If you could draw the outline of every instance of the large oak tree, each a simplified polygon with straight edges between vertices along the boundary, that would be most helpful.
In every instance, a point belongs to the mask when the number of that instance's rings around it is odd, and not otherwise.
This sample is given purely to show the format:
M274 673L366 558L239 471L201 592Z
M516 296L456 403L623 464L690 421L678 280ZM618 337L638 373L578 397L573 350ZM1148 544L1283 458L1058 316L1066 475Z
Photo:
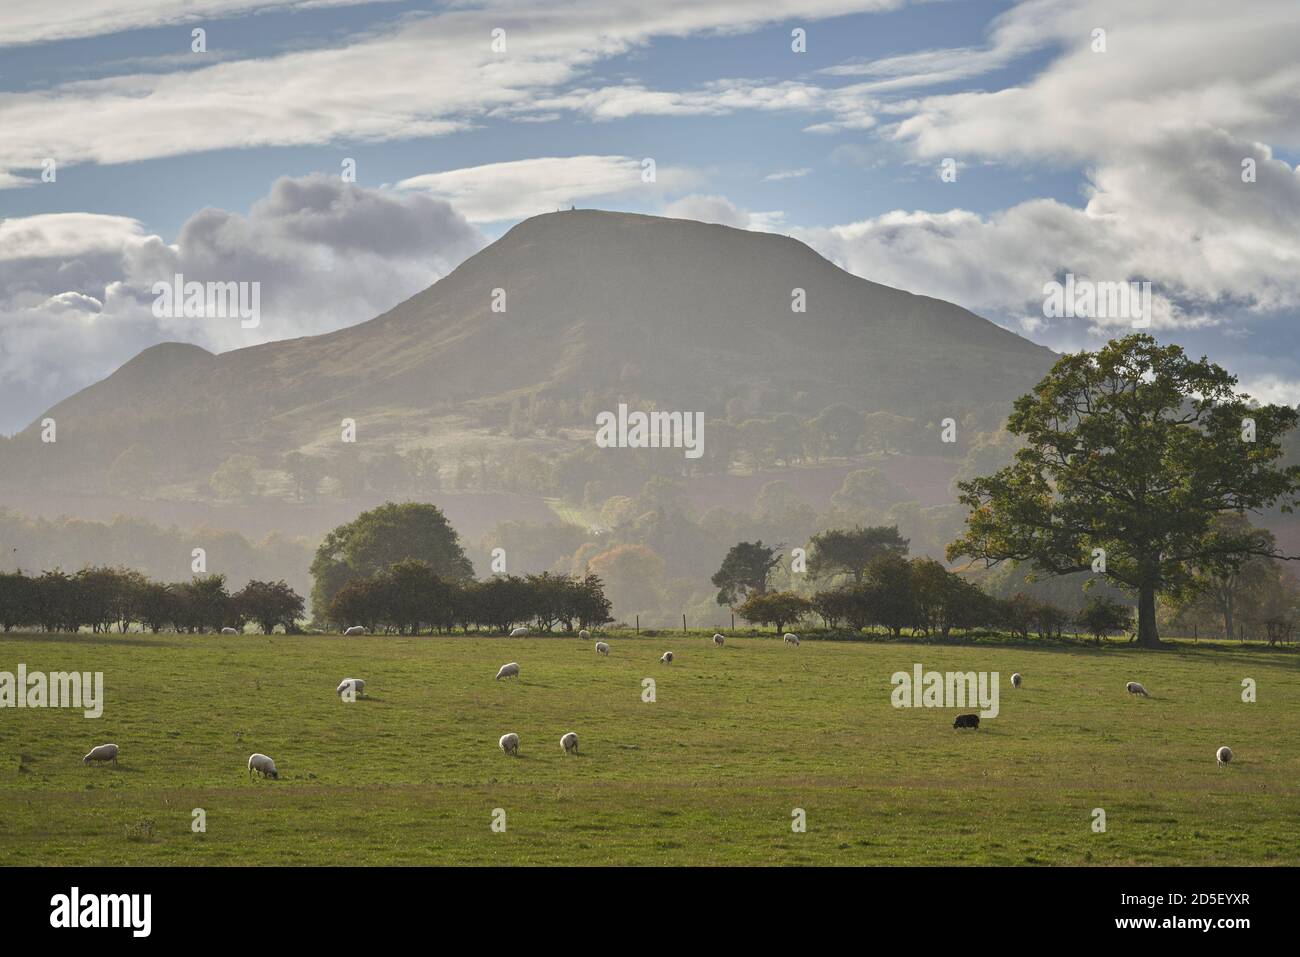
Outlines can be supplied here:
M1104 558L1104 575L1138 596L1138 643L1157 645L1156 596L1162 593L1178 594L1189 588L1198 569L1231 567L1254 555L1278 556L1258 534L1225 532L1212 520L1226 513L1257 512L1277 504L1289 512L1300 491L1300 466L1279 467L1283 436L1297 424L1297 410L1284 406L1256 404L1235 389L1237 379L1207 359L1191 360L1178 345L1161 346L1150 336L1139 334L1112 341L1098 352L1064 355L1031 393L1017 399L1006 428L1026 442L1011 465L991 475L959 483L961 502L970 508L965 534L947 547L950 561L966 555L992 565L1008 560L1030 562L1054 575L1093 569Z

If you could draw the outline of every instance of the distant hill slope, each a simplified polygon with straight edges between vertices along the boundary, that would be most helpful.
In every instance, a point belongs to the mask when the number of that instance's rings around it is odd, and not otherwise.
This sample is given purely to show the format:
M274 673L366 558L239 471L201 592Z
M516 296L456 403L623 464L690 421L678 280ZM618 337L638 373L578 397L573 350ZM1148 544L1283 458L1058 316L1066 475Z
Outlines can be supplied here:
M374 319L330 334L280 341L216 355L194 346L171 343L145 350L106 379L62 401L46 414L59 422L58 468L41 468L23 484L40 488L76 486L92 464L102 470L125 448L141 444L171 478L198 477L236 451L267 457L302 448L328 449L338 443L340 419L355 418L368 451L383 451L450 420L531 395L576 400L591 391L607 409L623 394L672 408L722 416L728 399L760 385L779 404L788 396L815 410L833 402L903 414L949 402L957 419L970 407L1011 398L1027 390L1049 367L1055 354L954 305L858 279L791 238L683 220L596 211L566 211L527 219L437 283ZM807 312L791 312L792 289L806 290ZM492 312L494 289L505 291L506 312ZM40 425L32 424L19 440L34 440Z

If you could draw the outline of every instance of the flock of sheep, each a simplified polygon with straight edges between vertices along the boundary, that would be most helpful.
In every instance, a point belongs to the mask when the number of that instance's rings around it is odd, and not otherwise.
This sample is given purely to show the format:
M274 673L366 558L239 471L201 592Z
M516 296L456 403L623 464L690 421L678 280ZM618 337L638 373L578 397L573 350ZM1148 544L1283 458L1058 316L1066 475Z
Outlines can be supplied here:
M520 736L514 732L508 732L499 739L498 745L503 752L512 756L519 756ZM567 732L559 739L564 754L578 754L578 735L574 732ZM520 667L518 662L509 662L500 667L495 677L498 680L520 676ZM610 655L610 645L604 641L596 641L595 646L596 653L603 656ZM658 660L663 664L671 664L674 659L673 651L666 651ZM518 627L511 631L510 637L524 637L528 635L528 628ZM713 646L723 646L725 639L721 634L715 634L712 639ZM785 643L798 645L799 641L796 635L785 634ZM590 632L584 629L577 634L580 640L590 640Z
M977 730L980 722L979 714L957 714L953 724L954 729L967 728ZM1222 746L1216 750L1216 759L1218 767L1222 768L1232 760L1233 753L1230 747ZM1131 695L1146 697L1150 697L1149 693L1141 683L1134 681L1129 681L1126 685L1126 691ZM1017 671L1011 675L1011 684L1014 689L1020 689L1023 684L1023 676Z
M247 764L250 779L256 773L265 778L279 779L274 760L261 752L249 756ZM94 746L83 759L83 764L117 762L119 747L115 742ZM364 697L365 680L358 678L344 678L335 691L340 696ZM516 732L508 732L500 737L498 744L503 753L513 756L519 755L520 737ZM578 735L571 731L562 735L560 742L564 754L578 754ZM957 715L952 727L979 729L979 714ZM496 675L496 680L520 676L519 662L510 662L501 666ZM1224 746L1216 750L1217 766L1223 768L1234 758L1231 748ZM1141 682L1129 681L1125 689L1130 695L1151 697ZM800 638L792 633L784 633L783 643L796 648L800 645ZM603 656L610 655L610 645L604 641L596 641L595 652ZM1024 677L1017 671L1010 676L1013 689L1021 689ZM661 664L670 665L674 659L673 651L667 651L658 659ZM518 626L510 632L510 637L526 637L529 629ZM713 646L722 647L726 637L716 632L711 639ZM353 626L344 631L345 635L364 634L362 626ZM590 640L590 632L583 628L577 636L583 640Z

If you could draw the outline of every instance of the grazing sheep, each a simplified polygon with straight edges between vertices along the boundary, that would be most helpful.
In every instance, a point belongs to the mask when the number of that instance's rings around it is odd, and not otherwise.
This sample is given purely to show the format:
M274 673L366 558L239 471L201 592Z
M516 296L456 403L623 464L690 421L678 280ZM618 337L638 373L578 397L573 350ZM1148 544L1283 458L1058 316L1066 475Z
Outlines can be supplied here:
M499 740L499 746L502 751L513 756L518 756L520 740L518 733L510 732L502 736Z
M365 627L358 625L354 625L346 629L343 634L346 636L365 635Z
M954 729L969 728L978 730L980 722L979 714L964 714L956 716L953 725Z
M1013 688L1019 689L1022 685L1023 678L1020 673L1013 673L1011 677L1011 681Z
M783 637L784 643L798 647L800 644L800 640L797 635L790 633L786 633Z
M663 654L659 660L662 664L671 664L674 658L673 652L669 651Z
M237 629L228 626L221 628L221 634L227 634L231 635L239 633Z
M93 747L89 753L83 759L83 765L89 765L92 761L97 762L111 761L116 764L119 751L118 745L114 743L110 743Z
M595 644L595 649L598 654L609 656L610 648L606 642L600 641Z
M520 672L519 666L517 662L512 662L502 665L496 676L497 680L510 677L518 677Z
M1140 695L1145 697L1149 697L1149 694L1142 684L1134 681L1127 682L1126 689L1130 695Z
M359 697L363 696L366 683L364 679L354 678L346 678L337 686L336 693L341 696L350 690L355 697Z
M724 646L724 636L718 633L715 633L712 639L713 646Z
M560 742L566 755L571 752L577 755L578 751L578 736L573 732L568 732L561 737Z
M590 632L586 629L581 629L578 634L579 639L587 640L591 638Z
M1216 753L1217 763L1219 767L1224 767L1232 760L1233 754L1232 750L1228 746L1223 746L1218 749Z
M255 771L261 774L264 778L268 776L278 780L278 772L274 762L269 756L259 753L254 753L249 757L248 762L249 777L251 779Z

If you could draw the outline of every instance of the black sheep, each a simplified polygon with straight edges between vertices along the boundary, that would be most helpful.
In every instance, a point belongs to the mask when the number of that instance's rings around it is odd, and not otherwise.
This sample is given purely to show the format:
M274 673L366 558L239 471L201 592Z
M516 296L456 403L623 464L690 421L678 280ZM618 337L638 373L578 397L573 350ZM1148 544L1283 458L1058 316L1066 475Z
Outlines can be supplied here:
M953 725L954 729L967 728L978 729L980 721L979 714L963 714L956 716Z

